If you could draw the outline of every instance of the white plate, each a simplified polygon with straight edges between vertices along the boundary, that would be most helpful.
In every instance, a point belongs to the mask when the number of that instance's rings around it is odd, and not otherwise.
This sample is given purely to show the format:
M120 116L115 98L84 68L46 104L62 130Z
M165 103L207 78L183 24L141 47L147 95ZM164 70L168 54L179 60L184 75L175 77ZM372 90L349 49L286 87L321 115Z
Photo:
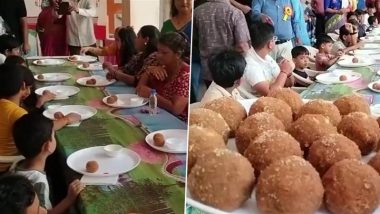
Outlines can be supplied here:
M377 90L373 88L373 86L375 83L379 83L380 85L380 81L376 81L378 82L372 82L368 84L368 88L373 91L379 93L380 93L380 90Z
M69 97L74 95L78 93L81 90L78 88L73 86L57 85L55 86L50 86L39 88L36 90L35 91L36 94L41 96L43 93L43 91L48 90L54 94L56 94L56 96L55 100L57 100L68 99Z
M117 96L118 98L118 99L116 103L110 104L106 102L108 97L110 97L111 96L104 97L102 101L107 105L112 107L119 108L133 108L142 106L147 104L148 103L148 99L137 96L139 95L133 94L118 94L114 96Z
M65 105L63 106L51 109L48 109L43 112L43 115L48 118L52 120L55 120L54 115L54 113L58 112L62 112L64 116L70 113L76 113L80 115L81 116L81 120L85 120L90 118L94 116L97 112L98 111L94 108L89 106L81 105Z
M87 68L85 68L84 69L83 64L81 64L76 67L80 70L89 71L94 71L103 70L103 66L100 64L89 64L91 65Z
M70 57L68 57L68 60L74 62L88 62L88 63L92 62L96 62L97 60L97 58L92 56L84 55L85 56L81 55L75 55L71 56L71 57L75 57L77 58L76 60L70 59Z
M380 50L376 49L372 49L368 50L359 49L357 50L348 52L351 54L358 55L369 55L376 54L380 54Z
M155 149L163 152L172 153L186 153L187 151L187 130L179 129L169 129L167 130L162 130L154 132L151 133L146 136L145 140L149 146L150 146ZM156 133L160 133L164 135L165 143L163 147L158 147L154 145L153 137Z
M293 77L294 75L295 79L299 80L301 82L306 85L309 85L315 82L313 81L308 78L306 79L299 75L293 72Z
M207 205L192 199L190 192L187 188L186 195L186 203L191 206L205 212L212 214L258 214L260 213L257 207L256 198L255 199L255 194L256 186L254 190L252 193L251 198L244 203L240 208L235 210L231 212L226 212ZM248 112L250 107L257 99L248 99L246 100L238 100L244 107ZM227 146L229 150L237 151L234 138L230 138L228 142ZM362 158L363 162L367 162L377 153L373 152L372 153ZM325 210L320 209L314 214L329 214L329 212ZM376 214L380 214L380 208L379 208L373 213ZM311 100L308 99L302 99L305 103ZM379 110L379 115L380 113L380 103L378 106Z
M352 74L346 77L348 78L348 79L344 81L340 81L339 78L339 76L335 75L331 72L327 73L326 73L318 75L316 78L318 81L319 82L323 84L333 84L348 83L357 80L361 78L361 74L360 73L352 72Z
M72 76L70 74L66 73L46 73L42 74L44 78L42 79L38 79L38 76L40 75L35 75L34 77L37 81L48 82L63 81L71 78Z
M337 64L343 67L351 67L351 68L367 66L374 64L374 60L371 58L366 58L363 56L359 56L361 57L356 56L357 59L358 57L359 62L357 63L353 63L352 60L355 57L351 56L348 56L341 60L338 60Z
M365 43L363 47L363 49L379 49L380 48L380 44L372 43Z
M66 61L62 59L41 59L33 61L33 64L36 65L44 66L55 65L61 65L65 63ZM36 63L39 61L43 62L40 64Z
M92 75L94 76L80 78L76 81L77 83L83 86L96 87L107 86L116 82L116 80L107 80L105 77L97 75ZM90 85L86 84L86 81L92 79L96 79L96 84L94 85Z
M124 148L122 152L116 157L110 157L106 155L103 149L103 146L98 146L96 147L92 147L80 150L73 153L67 158L67 165L73 170L81 174L89 176L104 177L117 175L125 173L132 170L139 165L140 161L139 155L135 152L131 150ZM99 168L95 173L90 173L86 172L86 163L93 160L98 162Z

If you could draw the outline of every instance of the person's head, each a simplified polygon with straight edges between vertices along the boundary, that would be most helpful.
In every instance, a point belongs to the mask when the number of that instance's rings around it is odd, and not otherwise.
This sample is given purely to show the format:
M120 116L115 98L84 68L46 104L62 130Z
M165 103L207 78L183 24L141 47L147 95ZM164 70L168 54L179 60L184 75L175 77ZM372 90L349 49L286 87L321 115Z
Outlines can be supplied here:
M135 41L137 37L135 33L133 28L129 26L128 26L118 30L117 37L115 37L115 40L117 44L119 50L120 58L120 66L127 64L130 59L136 54Z
M347 15L347 20L352 20L350 19L358 20L357 14L354 12L348 12Z
M294 64L296 69L301 69L301 70L305 69L308 65L309 61L309 53L308 49L303 46L297 46L293 48L291 52Z
M332 38L329 36L325 34L322 34L318 36L316 42L316 46L319 51L319 52L328 54L331 53L332 47L334 42Z
M0 36L0 53L6 56L15 55L21 55L20 49L20 45L16 38L13 37L13 36L5 34L4 34Z
M355 31L353 25L349 23L346 23L346 24L341 27L340 26L339 33L339 37L342 41L347 47L352 45L356 41L353 41L357 39L358 31Z
M171 17L174 17L181 13L185 14L187 13L191 13L192 9L192 0L172 0L171 3L171 9L170 14L171 12Z
M363 10L357 9L355 12L356 15L358 19L359 23L363 24L364 22L364 18L365 12Z
M367 4L367 11L370 16L374 15L376 12L376 8L374 3L371 3Z
M26 63L25 59L23 57L15 55L11 55L9 56L8 56L4 62L4 63L11 64L17 64L21 65L25 67L27 66Z
M372 26L377 27L378 25L378 21L376 17L377 16L371 16L368 18L368 22L370 26Z
M173 32L168 32L170 33L165 33L160 36L158 44L157 59L162 65L169 66L173 65L175 63L179 63L183 60L184 60L188 53L190 48L189 42L187 39L185 34L181 33Z
M211 72L214 82L218 85L224 88L229 88L234 86L235 82L239 80L242 76L244 72L246 66L246 62L244 57L238 52L234 50L225 50L211 57L208 63L209 65L209 69Z
M275 46L276 38L274 35L274 28L271 24L265 23L258 23L250 26L249 30L251 39L252 47L256 50L266 49L269 53Z
M150 25L149 25L142 26L137 35L137 37L135 41L135 46L138 52L144 52L144 58L148 56L152 53L157 51L157 47L158 41L160 35L160 31L154 26Z
M41 206L37 195L31 182L24 176L20 175L7 174L0 177L0 207L1 213L6 214L46 214L47 210Z
M30 160L35 158L39 156L47 157L55 151L56 147L56 143L54 135L53 126L53 121L45 117L41 114L37 112L33 113L30 113L23 116L14 123L13 130L13 136L14 142L20 154L24 156L26 160Z
M0 65L0 98L3 99L8 99L15 96L22 96L24 90L28 90L27 89L24 78L25 78L25 74L24 69L26 68L22 66L17 64L7 64L3 63L5 64Z

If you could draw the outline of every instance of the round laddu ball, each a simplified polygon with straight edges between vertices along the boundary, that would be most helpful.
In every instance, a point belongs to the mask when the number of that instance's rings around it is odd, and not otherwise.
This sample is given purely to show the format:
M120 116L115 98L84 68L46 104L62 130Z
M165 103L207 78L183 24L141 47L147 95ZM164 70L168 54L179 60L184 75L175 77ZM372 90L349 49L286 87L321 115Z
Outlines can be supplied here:
M373 151L377 146L380 139L380 133L379 126L376 120L370 116L364 113L360 112L354 112L344 116L342 120L338 126L338 132L344 135L356 143L361 151L361 155L366 155Z
M309 150L308 157L308 161L314 166L321 176L335 163L345 159L352 159L361 160L361 153L357 145L352 141L348 138L342 135L338 134L330 134L322 137L318 140L313 143Z
M206 153L212 151L217 148L224 148L226 147L223 139L222 136L211 129L193 125L189 127L189 134L188 157L188 172L190 172L198 157L202 156Z
M313 100L303 105L298 114L297 118L299 118L306 114L320 114L326 116L331 122L334 126L337 126L341 120L342 119L339 111L337 107L333 104L329 102L322 100Z
M322 179L323 185L325 189L325 205L330 212L334 214L371 214L378 207L380 200L380 176L372 167L360 161L352 159L345 159L334 164L325 174Z
M371 166L380 174L380 153L375 153L377 154L373 157L372 157L368 163Z
M227 143L230 132L230 128L226 122L220 114L208 109L202 108L191 109L189 120L189 125L195 125L203 127L212 129L222 136L224 139L226 143Z
M188 177L188 188L191 194L192 198L203 203L225 211L232 211L240 207L251 195L255 180L254 171L249 161L244 157L238 153L225 149L216 149L198 160L192 169Z
M250 115L261 112L266 112L272 114L276 117L284 124L285 128L289 127L293 120L292 111L289 105L285 102L279 99L271 97L260 97L256 102L252 104L249 111L249 115Z
M285 130L283 123L272 114L264 112L260 112L250 116L243 121L236 132L236 136L235 141L237 149L239 153L244 154L245 149L247 148L251 141L251 140L255 138L260 134L268 130Z
M301 117L292 124L288 131L300 144L302 149L306 152L313 142L326 135L331 134L337 133L336 127L331 124L330 120L326 117L322 115L318 114L306 114Z
M337 106L338 109L341 115L343 116L353 112L362 112L368 114L370 114L370 108L368 102L362 97L355 95L349 95L341 97L334 102L334 105Z
M241 121L242 121L247 117L247 113L244 107L237 101L229 97L224 97L212 101L205 104L203 107L204 108L212 110L220 114L224 119L227 123L230 128L231 132L230 133L230 137L234 137L235 136L235 132L237 129Z
M272 90L268 95L269 97L273 97L284 101L285 102L290 106L292 110L293 116L297 115L297 114L303 105L304 104L302 99L300 95L295 91L289 88L278 88L280 89Z
M244 155L251 163L253 167L258 174L272 163L280 159L293 155L302 157L303 153L298 142L289 134L287 132L278 130L268 130L259 135L253 140L251 142L246 150L245 149Z
M324 191L321 180L317 171L312 166L312 165L302 158L297 156L289 156L274 162L263 171L258 179L256 191L256 199L258 208L262 214L311 214L316 212L322 204Z

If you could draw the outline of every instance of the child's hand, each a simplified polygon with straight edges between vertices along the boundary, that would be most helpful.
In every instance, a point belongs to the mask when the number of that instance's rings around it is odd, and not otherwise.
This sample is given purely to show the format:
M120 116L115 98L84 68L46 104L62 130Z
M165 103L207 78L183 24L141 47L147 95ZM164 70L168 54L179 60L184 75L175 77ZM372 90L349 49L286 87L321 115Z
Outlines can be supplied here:
M68 190L68 192L66 197L71 201L75 201L75 200L80 193L85 187L86 186L77 179L70 183Z
M112 63L108 62L104 62L102 66L103 66L103 69L112 69L113 67Z
M65 116L66 120L67 119L68 124L70 124L78 122L81 120L81 115L80 115L76 113L70 113Z
M43 96L42 94L41 98L43 102L43 103L53 100L56 96L55 94L47 90L46 89L43 93Z

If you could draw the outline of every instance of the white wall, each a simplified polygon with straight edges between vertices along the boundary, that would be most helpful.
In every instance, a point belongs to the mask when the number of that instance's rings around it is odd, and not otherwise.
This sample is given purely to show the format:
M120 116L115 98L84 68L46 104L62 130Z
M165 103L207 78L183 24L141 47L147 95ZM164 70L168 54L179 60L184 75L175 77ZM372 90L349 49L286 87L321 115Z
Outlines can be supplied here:
M163 21L167 19L170 15L169 13L170 9L168 11L168 5L170 7L170 0L130 0L130 4L131 24L137 32L142 26L147 25L153 25L160 29L161 29Z

